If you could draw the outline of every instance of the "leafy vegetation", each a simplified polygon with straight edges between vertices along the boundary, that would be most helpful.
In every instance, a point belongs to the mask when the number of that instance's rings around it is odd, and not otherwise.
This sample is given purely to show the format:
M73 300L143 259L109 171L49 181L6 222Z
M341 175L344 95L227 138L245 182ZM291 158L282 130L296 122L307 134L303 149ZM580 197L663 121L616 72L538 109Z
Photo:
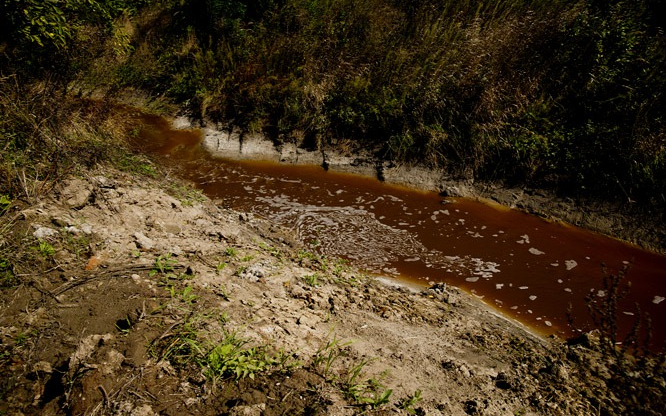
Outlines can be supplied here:
M169 96L199 117L265 133L278 142L295 141L308 147L330 144L351 149L371 149L377 157L400 162L421 162L459 177L504 181L510 184L551 187L572 195L594 195L660 207L665 202L666 150L664 127L666 56L664 52L663 2L652 0L575 1L505 0L489 3L473 1L430 1L266 0L255 2L240 0L71 0L63 1L3 0L0 4L2 18L2 83L12 80L22 88L14 93L3 84L4 101L28 101L24 112L3 104L3 111L19 124L3 135L12 147L26 146L27 136L43 145L44 153L54 154L52 134L40 132L62 121L63 111L53 111L52 98L77 88L83 90L139 88L150 94ZM26 80L50 81L43 89L25 90Z
M311 146L334 143L373 149L378 157L399 161L421 161L455 175L557 188L573 194L596 194L604 197L663 204L666 167L666 145L664 141L664 32L659 16L664 6L658 1L531 1L505 0L486 4L474 1L404 2L373 0L367 2L299 0L253 2L208 0L199 2L164 2L139 16L131 55L113 69L110 87L131 86L170 96L188 107L194 115L266 133L277 141L295 141Z

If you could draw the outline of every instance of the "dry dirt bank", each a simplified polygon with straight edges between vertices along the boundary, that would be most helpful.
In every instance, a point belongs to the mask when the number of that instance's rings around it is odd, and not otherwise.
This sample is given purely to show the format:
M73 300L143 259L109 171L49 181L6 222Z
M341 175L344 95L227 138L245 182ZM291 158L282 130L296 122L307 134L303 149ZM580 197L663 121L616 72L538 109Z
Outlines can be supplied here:
M541 339L490 311L477 300L453 288L408 288L365 277L341 262L303 251L288 233L250 215L224 209L170 178L160 182L107 170L68 180L34 206L14 207L1 218L9 230L0 244L24 251L14 280L0 289L0 414L23 415L299 415L406 414L433 415L596 415L599 408L621 405L605 384L609 372L584 345L567 346L557 339Z
M246 134L225 126L209 123L203 128L204 136L203 146L212 153L222 157L240 159L263 159L286 164L301 164L320 165L330 170L375 177L387 182L422 190L439 192L446 196L470 198L489 201L556 221L561 221L627 241L657 252L666 253L666 211L648 212L628 199L624 202L610 203L588 198L573 199L568 197L561 197L552 192L538 189L511 188L498 183L476 182L472 179L452 178L444 172L417 166L399 165L379 160L370 152L364 149L341 152L346 146L342 143L335 148L324 146L316 151L303 148L302 143L285 143L278 146L260 134ZM199 128L199 124L183 117L173 119L173 125L178 128Z

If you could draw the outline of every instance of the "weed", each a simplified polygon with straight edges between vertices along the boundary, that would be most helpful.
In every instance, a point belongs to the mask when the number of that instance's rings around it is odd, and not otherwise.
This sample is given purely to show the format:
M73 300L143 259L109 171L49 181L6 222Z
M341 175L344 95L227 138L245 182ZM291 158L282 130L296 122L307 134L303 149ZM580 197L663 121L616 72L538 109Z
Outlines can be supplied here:
M248 377L253 380L258 373L267 371L279 363L278 359L270 355L265 347L260 346L245 348L248 341L240 337L234 332L225 334L223 340L212 348L205 356L203 362L206 368L206 375L214 381L228 377L232 377L238 380Z
M318 274L314 273L316 274L306 275L302 277L301 276L301 280L309 286L313 287L317 287L320 285L319 282L319 278Z
M349 369L347 377L343 384L343 392L348 399L352 399L356 402L361 402L363 398L363 395L367 389L367 385L360 381L363 368L371 362L367 360L362 360Z
M0 194L0 214L1 214L10 207L12 202L10 198L6 195L2 194Z
M154 165L144 156L140 155L136 155L128 153L124 153L117 159L116 165L119 170L130 173L134 173L153 178L158 177L158 172Z
M196 203L200 203L206 200L202 190L196 189L189 186L185 184L177 183L171 183L167 189L169 193L180 201L183 206L192 206Z
M246 255L241 258L240 259L241 262L248 262L255 258L254 257L253 255Z
M0 287L9 287L14 286L17 282L16 276L15 276L12 265L11 265L10 261L4 258L0 257Z
M91 254L90 244L90 240L87 236L83 235L75 235L69 232L60 233L64 235L63 242L66 248L69 252L74 253L77 259L81 258L81 255L87 255Z
M224 312L221 312L218 318L221 324L225 324L225 323L229 322L230 317L226 311L222 311Z
M223 269L227 266L227 263L223 262L220 262L216 264L215 267L216 274L219 275Z
M302 250L302 249L298 251L298 259L300 260L304 259L315 260L319 257L318 256L312 252L304 250Z
M346 398L352 400L356 403L370 406L373 410L390 402L388 401L392 393L392 389L385 389L378 379L372 378L364 380L362 376L364 367L373 361L371 360L362 359L348 370L347 377L342 384L342 391Z
M40 240L38 244L35 248L38 253L46 260L51 259L55 254L55 249L52 244L47 241L43 240Z
M330 337L332 330L330 331L326 338L326 343L320 346L313 357L313 367L319 370L320 374L323 378L328 380L330 371L333 364L341 357L346 355L344 348L352 344L351 340L343 343L342 344L334 333L332 340Z
M156 259L152 268L149 273L151 277L158 273L167 274L174 271L174 267L177 263L177 261L171 258L171 254L164 255L166 256L159 255Z
M187 304L193 303L196 299L200 298L192 293L193 289L191 286L187 286L181 291L183 292L170 292L172 293L172 297L177 298L181 301Z
M225 249L225 255L232 258L237 256L237 249L233 247L229 247Z
M422 395L421 397L422 391L417 389L414 394L406 397L400 400L397 404L398 408L405 411L409 414L413 415L417 414L417 410L415 409L415 405L422 400Z
M149 346L149 354L153 357L159 360L167 360L176 365L183 365L194 362L199 362L201 358L205 353L204 350L197 340L198 332L195 328L191 319L187 319L186 321L172 328L159 338L153 341Z
M342 277L343 273L349 268L348 263L349 262L343 259L337 259L335 262L334 266L332 271L333 275L339 278Z
M282 254L280 250L265 243L266 242L261 242L260 241L259 246L261 249L270 253L270 255L278 259L279 261L282 257Z

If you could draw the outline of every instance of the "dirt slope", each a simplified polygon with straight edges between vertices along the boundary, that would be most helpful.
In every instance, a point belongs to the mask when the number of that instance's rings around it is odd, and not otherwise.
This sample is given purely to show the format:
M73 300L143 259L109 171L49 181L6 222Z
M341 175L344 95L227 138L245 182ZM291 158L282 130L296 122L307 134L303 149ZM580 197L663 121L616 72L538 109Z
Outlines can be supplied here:
M542 339L490 311L478 300L450 287L414 288L397 285L394 281L370 279L338 260L323 258L300 248L288 232L247 214L226 210L173 180L159 182L107 170L66 181L37 205L13 209L2 217L12 230L0 244L8 248L12 242L24 252L12 283L3 285L0 294L0 414L81 415L288 415L417 414L434 415L597 414L593 406L606 398L592 398L606 387L584 375L591 352L582 346L568 347L558 340Z

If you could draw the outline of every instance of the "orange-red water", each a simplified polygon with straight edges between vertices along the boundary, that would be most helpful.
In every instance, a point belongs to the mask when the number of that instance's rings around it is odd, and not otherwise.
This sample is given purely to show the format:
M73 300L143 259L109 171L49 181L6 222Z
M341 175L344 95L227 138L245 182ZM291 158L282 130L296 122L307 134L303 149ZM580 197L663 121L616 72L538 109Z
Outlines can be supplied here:
M369 272L425 284L443 282L460 287L476 295L495 308L541 332L569 336L575 333L567 324L566 312L570 306L576 327L587 330L592 327L584 298L590 293L598 301L605 299L602 281L602 263L606 264L610 272L616 273L627 264L632 264L626 280L631 282L631 292L620 302L618 314L621 330L626 333L638 316L636 306L652 317L654 349L664 344L666 329L666 257L645 251L613 239L572 227L545 221L518 211L500 208L465 199L445 199L434 193L424 193L384 184L374 179L328 172L317 166L288 166L269 163L220 160L209 155L200 147L201 133L196 131L172 131L164 120L148 116L140 140L145 151L166 157L183 177L192 181L209 196L223 199L228 206L252 212L295 230L302 242L315 245L322 254L348 259Z

